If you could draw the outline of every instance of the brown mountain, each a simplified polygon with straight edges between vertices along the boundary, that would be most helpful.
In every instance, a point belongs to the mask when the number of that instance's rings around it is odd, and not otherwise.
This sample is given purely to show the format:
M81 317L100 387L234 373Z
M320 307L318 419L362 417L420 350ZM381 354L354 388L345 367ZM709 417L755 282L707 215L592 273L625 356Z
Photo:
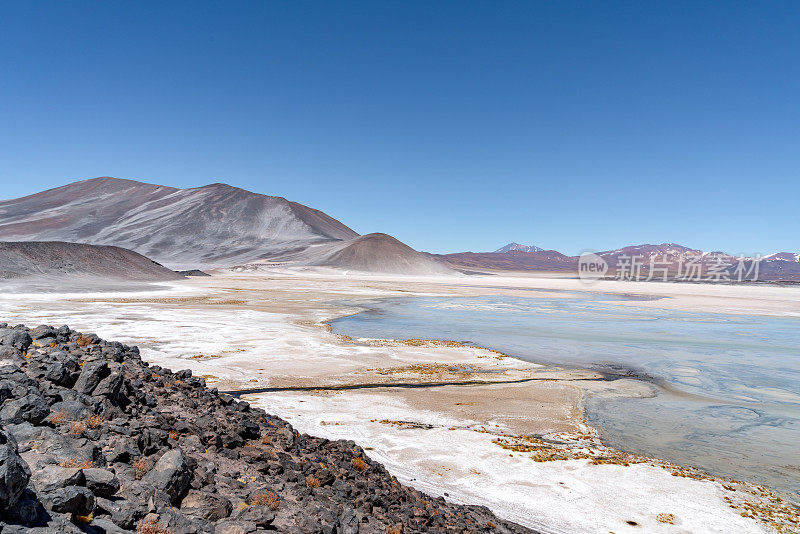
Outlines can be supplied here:
M722 252L706 252L673 243L664 243L656 245L646 244L599 252L596 254L605 260L610 267L606 277L627 276L631 273L630 262L634 261L641 266L638 272L643 279L650 275L651 261L653 266L653 278L663 280L663 269L667 270L667 279L672 280L687 274L687 263L692 262L697 264L701 278L707 278L719 263L729 265L728 274L732 279L739 279L736 270L741 258ZM542 251L526 252L518 249L491 253L478 253L466 252L435 256L454 269L485 271L555 272L577 276L579 256L567 256L556 251ZM763 281L800 281L800 254L783 252L764 256L758 267L757 279ZM742 280L751 280L755 273L751 271L752 259L745 259Z
M510 250L505 252L493 252L481 253L467 252L442 255L433 255L436 259L455 269L468 270L478 270L482 269L516 271L538 271L577 272L577 259L573 258L552 250L544 250L532 252L527 252L519 250Z
M179 189L134 181L103 177L78 182L14 200L0 201L0 240L31 241L62 241L121 246L136 251L173 268L213 267L253 260L292 248L305 247L311 244L351 239L358 236L356 232L322 212L283 198L258 194L220 183L189 189Z
M8 281L23 281L31 279L50 279L58 282L66 280L87 279L91 278L107 281L145 281L149 282L182 279L183 276L135 252L114 246L97 246L77 243L55 242L0 242L0 279Z

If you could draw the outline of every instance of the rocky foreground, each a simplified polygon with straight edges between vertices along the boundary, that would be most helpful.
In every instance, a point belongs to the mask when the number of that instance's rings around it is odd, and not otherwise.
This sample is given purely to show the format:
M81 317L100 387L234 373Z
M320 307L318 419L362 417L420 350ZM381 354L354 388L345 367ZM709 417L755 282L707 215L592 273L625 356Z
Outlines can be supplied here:
M533 532L526 528L498 519L486 507L454 505L402 485L352 441L331 441L298 433L287 422L210 388L188 370L175 372L142 362L137 348L60 328L0 325L0 530L3 534L19 532L136 532L144 534L220 533L237 534L269 530L296 533Z

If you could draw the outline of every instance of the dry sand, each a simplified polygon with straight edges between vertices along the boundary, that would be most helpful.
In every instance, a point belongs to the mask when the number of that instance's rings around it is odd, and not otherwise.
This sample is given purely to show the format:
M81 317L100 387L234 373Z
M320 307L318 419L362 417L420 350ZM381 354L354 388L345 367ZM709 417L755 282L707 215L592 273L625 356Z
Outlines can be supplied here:
M174 369L189 368L222 390L273 389L244 397L287 419L300 430L327 437L353 439L406 483L457 501L484 504L502 516L550 532L770 532L769 519L780 519L780 503L769 503L770 495L756 487L717 480L688 470L606 449L582 419L582 393L601 390L628 397L650 395L652 386L633 380L604 381L595 372L547 367L510 358L488 350L445 343L355 342L329 332L325 321L359 311L358 301L402 295L472 296L490 294L573 297L568 291L594 291L663 297L633 305L722 312L800 315L800 288L604 282L588 286L576 280L529 276L390 277L338 273L330 270L259 269L245 272L216 271L215 276L170 283L168 290L140 293L0 295L0 307L7 322L62 324L140 346L146 360Z

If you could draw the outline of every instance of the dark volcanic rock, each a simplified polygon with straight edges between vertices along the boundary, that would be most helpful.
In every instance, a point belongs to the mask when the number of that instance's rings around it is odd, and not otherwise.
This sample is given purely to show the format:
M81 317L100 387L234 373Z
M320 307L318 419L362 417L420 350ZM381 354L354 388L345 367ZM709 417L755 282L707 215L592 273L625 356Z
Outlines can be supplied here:
M83 516L87 516L93 512L95 507L95 498L91 491L86 488L75 486L67 486L67 487L56 489L49 493L44 494L44 499L45 507L55 512L62 513L69 513Z
M20 399L9 400L5 402L0 410L0 421L3 425L29 422L37 424L44 420L50 413L50 408L47 403L40 395L34 394L30 394Z
M180 449L173 449L163 455L158 461L150 472L146 476L143 481L157 489L163 491L169 495L174 504L182 498L189 486L191 475L190 469L182 452Z
M18 449L15 441L9 434L0 430L0 507L4 509L12 507L16 502L26 487L31 474L28 466L17 453Z
M0 324L0 530L3 534L49 532L168 532L172 534L248 533L264 530L300 533L454 532L520 533L533 531L499 519L483 507L453 505L402 485L380 465L371 461L352 441L331 441L298 433L288 423L234 398L205 387L205 382L188 371L174 372L142 362L138 349L69 330L41 325L32 331Z

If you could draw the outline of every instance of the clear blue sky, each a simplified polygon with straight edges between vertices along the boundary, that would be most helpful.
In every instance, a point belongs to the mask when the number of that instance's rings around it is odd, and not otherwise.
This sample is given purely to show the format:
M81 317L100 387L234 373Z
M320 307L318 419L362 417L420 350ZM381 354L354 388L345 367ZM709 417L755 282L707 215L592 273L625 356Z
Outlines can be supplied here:
M492 250L512 240L570 252L668 240L700 248L742 252L800 251L800 2L635 2L626 2L65 2L5 1L0 12L0 198L13 198L88 177L107 175L187 188L220 181L258 192L282 196L323 210L362 233L385 231L419 249L437 252Z

